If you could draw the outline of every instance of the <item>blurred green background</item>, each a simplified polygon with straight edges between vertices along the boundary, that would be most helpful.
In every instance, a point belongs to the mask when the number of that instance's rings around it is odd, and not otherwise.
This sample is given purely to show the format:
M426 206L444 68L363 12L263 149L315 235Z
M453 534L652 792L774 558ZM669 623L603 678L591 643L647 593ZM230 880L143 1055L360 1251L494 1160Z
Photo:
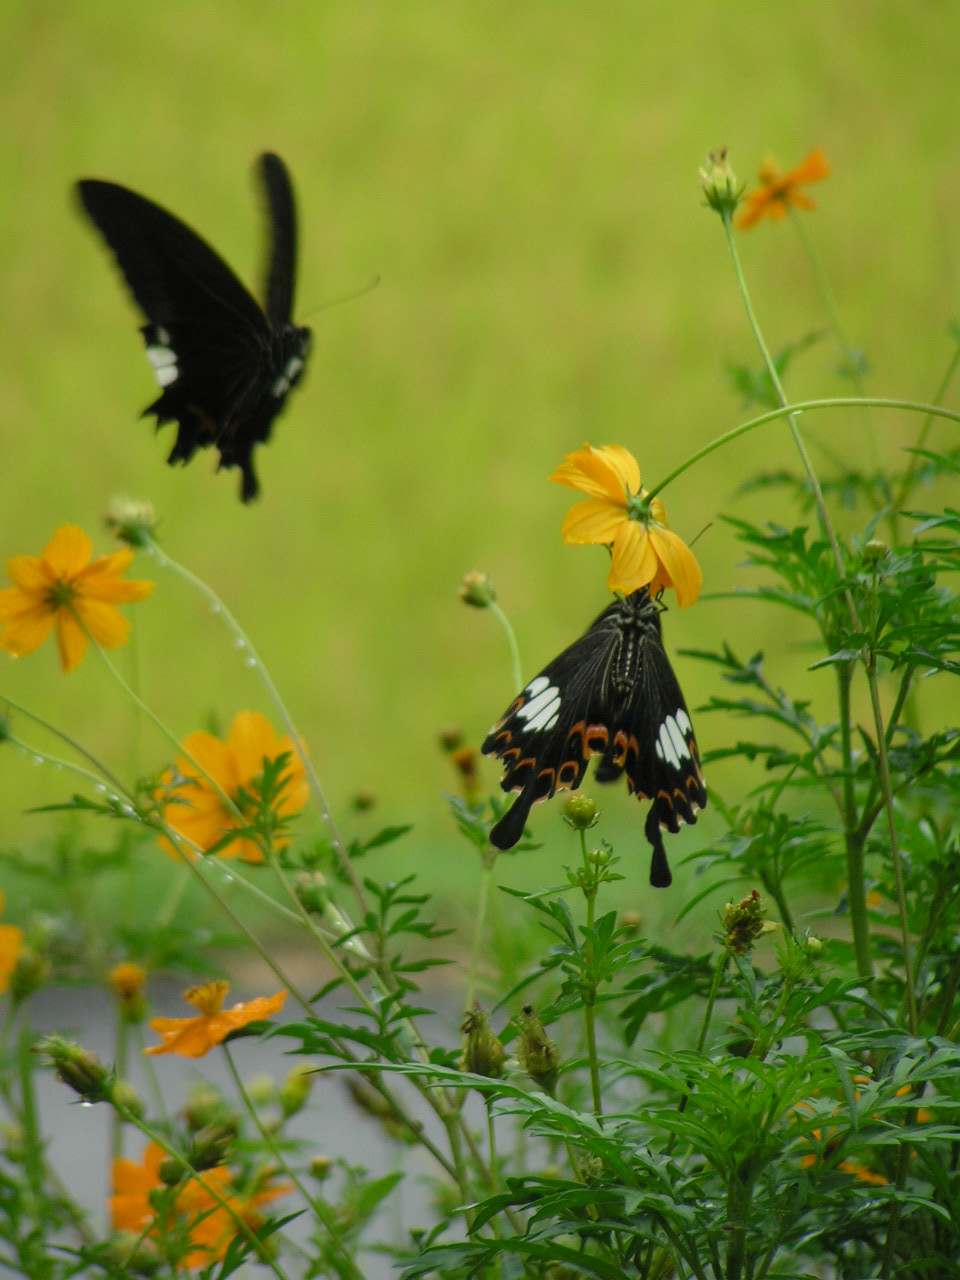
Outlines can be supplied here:
M39 552L59 522L79 522L109 551L99 518L118 491L154 501L165 547L220 592L259 648L311 748L333 805L349 830L408 820L418 828L391 856L471 903L477 868L455 834L440 794L455 781L436 743L442 725L457 724L476 743L514 694L505 645L492 618L461 606L456 591L465 571L487 570L517 630L527 678L576 637L606 602L604 551L563 547L558 528L573 496L546 478L583 441L631 447L650 483L746 415L723 370L728 361L757 363L717 218L703 207L696 173L708 150L725 145L743 182L769 152L788 168L819 144L834 168L808 221L850 335L868 354L872 393L929 399L948 360L960 278L960 30L952 4L632 2L340 3L168 0L163 5L9 0L0 9L3 67L0 83L0 556ZM277 149L294 173L302 232L296 317L315 329L309 373L256 458L263 496L247 509L239 505L237 472L214 474L211 454L175 470L163 464L174 435L137 418L156 393L133 307L101 243L77 213L70 187L79 176L109 177L160 201L208 238L251 286L259 281L263 239L250 165L262 149ZM247 707L270 708L211 613L177 581L164 576L151 600L133 611L137 650L118 653L119 665L178 736ZM743 500L736 488L760 466L794 465L785 430L772 427L712 457L664 494L673 527L697 543L707 591L728 592L747 580L721 511L790 520L768 495ZM0 687L129 772L132 716L94 657L65 679L50 645L17 664L0 654ZM741 241L759 319L773 349L826 323L791 227L762 224ZM764 647L776 680L795 680L809 653L762 611L707 600L665 620L670 652L729 639L743 656ZM61 795L60 781L9 750L0 759L1 843L39 840L56 822L22 812ZM604 797L637 883L624 891L648 897L641 813L621 788ZM790 372L794 398L844 393L834 348L823 342ZM841 413L806 423L819 464L818 440L868 465L860 416ZM878 455L889 464L914 437L918 420L878 414ZM682 656L674 660L692 709L708 696L713 671ZM141 738L140 769L160 770L170 749L150 731ZM725 725L701 716L696 725L703 750L726 740ZM710 811L699 828L671 841L672 860L710 834ZM365 788L377 793L375 813L353 820L349 799ZM708 780L734 798L751 780L729 769ZM563 839L557 818L538 810L537 834Z

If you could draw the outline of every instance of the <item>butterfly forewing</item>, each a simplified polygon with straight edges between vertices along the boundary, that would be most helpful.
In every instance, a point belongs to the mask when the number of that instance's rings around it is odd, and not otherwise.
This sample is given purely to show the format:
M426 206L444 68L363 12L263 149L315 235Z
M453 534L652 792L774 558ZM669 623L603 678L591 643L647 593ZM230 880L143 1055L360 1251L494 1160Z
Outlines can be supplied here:
M487 736L482 751L504 761L503 790L520 792L513 805L491 831L491 842L498 848L509 848L521 837L530 806L562 789L580 786L589 758L598 754L597 781L611 782L624 773L630 791L653 802L645 829L653 850L652 882L659 886L671 882L659 829L662 825L675 832L682 822L695 823L697 810L707 803L693 728L678 683L663 648L658 607L644 589L614 603L600 615L588 631L530 682Z
M81 203L113 252L130 289L147 321L142 330L148 355L161 388L161 396L144 411L155 414L159 424L175 420L180 428L168 461L187 461L199 447L215 446L220 454L220 466L238 466L243 474L242 498L248 501L258 490L252 463L252 446L268 439L271 425L302 371L309 344L309 330L291 325L296 245L294 202L289 176L278 156L261 156L259 169L267 196L271 244L266 313L219 255L196 233L159 205L118 184L88 179L77 183Z

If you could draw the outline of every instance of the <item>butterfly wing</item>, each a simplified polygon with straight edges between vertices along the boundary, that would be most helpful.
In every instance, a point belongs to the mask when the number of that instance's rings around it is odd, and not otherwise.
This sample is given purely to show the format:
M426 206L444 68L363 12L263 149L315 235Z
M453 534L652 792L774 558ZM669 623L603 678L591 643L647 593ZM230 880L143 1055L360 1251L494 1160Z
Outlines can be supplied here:
M274 238L268 284L275 306L288 302L282 326L275 329L262 309L225 262L199 235L157 204L118 184L85 178L77 184L80 201L112 251L132 293L148 323L142 327L147 353L161 388L161 396L144 411L155 414L159 424L175 420L180 426L168 462L188 461L198 447L216 446L222 467L239 466L243 475L242 498L248 501L259 489L252 467L252 445L267 440L273 419L300 375L309 344L309 330L296 328L288 322L293 292L295 224L289 179L279 157L261 161Z
M265 310L269 325L276 330L280 330L291 321L294 301L297 236L295 204L290 176L282 160L274 153L265 153L259 158L258 167L267 201L267 217L270 229L270 253L264 290Z
M487 735L481 751L504 761L501 789L520 792L512 805L489 833L492 845L507 850L520 839L532 804L552 797L557 790L579 787L590 758L609 749L609 734L603 721L602 688L617 632L615 604L602 613L589 630L548 665L521 692Z
M487 736L482 750L505 761L502 789L521 793L491 832L490 841L498 848L510 848L521 836L531 805L563 788L579 786L591 755L600 755L596 780L610 783L625 773L630 792L653 801L644 829L653 851L650 882L661 888L672 881L659 828L677 831L681 822L695 823L697 810L707 803L692 722L662 643L658 609L644 589L609 607L585 634L531 681Z

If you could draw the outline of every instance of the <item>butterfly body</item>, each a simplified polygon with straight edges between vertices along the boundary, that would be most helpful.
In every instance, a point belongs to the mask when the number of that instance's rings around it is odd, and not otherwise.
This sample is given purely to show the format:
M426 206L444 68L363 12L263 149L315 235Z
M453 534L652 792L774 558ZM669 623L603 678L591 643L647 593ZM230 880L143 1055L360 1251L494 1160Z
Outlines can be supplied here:
M156 415L158 425L175 420L180 426L168 462L188 461L198 448L215 447L220 453L220 467L238 467L242 474L242 500L247 501L259 491L252 463L252 447L269 439L272 424L302 374L311 342L310 330L292 323L296 249L296 218L290 177L280 157L267 153L257 162L267 199L271 245L263 309L217 253L200 236L159 205L118 184L88 178L76 184L82 205L112 250L135 300L148 321L140 330L162 394L143 412Z
M706 805L706 795L692 723L663 644L659 608L645 588L615 602L602 613L584 635L565 650L525 687L486 737L481 750L504 761L503 790L520 792L513 805L491 830L490 839L497 848L508 849L521 837L531 805L552 796L558 790L579 787L591 757L600 756L595 778L610 783L625 774L630 793L653 802L644 829L653 849L652 883L659 886L671 883L659 827L677 832L681 822L695 823L697 810Z

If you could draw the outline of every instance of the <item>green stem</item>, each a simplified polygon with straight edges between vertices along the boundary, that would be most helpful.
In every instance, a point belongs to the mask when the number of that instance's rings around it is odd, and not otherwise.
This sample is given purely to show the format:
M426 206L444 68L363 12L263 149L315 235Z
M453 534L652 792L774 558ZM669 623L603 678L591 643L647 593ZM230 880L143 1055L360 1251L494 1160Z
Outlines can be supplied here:
M847 662L835 666L837 679L843 797L842 806L850 920L858 973L863 980L869 982L873 977L869 922L866 899L865 870L865 831L858 819L853 769L850 692L853 674L852 666Z
M593 966L595 957L592 936L595 923L595 905L599 884L598 867L591 866L587 853L585 829L579 831L583 866L582 887L586 902L586 924L588 932L584 947L585 975L583 982L583 992L586 1042L594 1113L599 1123L603 1125L603 1113L597 1048L595 1019L596 1015L595 1006L597 987Z
M324 1200L311 1195L296 1172L288 1162L269 1129L264 1124L243 1083L228 1044L224 1042L222 1047L234 1083L246 1109L253 1120L265 1144L273 1158L296 1187L300 1194L327 1231L342 1262L342 1269L338 1266L338 1276L354 1276L358 1280L363 1280L363 1274L356 1265L344 1242L335 1211Z
M519 689L522 685L522 671L518 646L515 633L509 620L504 612L496 602L492 600L487 607L497 619L506 636L510 657L512 676L512 688Z
M478 979L479 959L485 933L485 923L488 910L493 877L493 872L498 852L491 847L484 851L476 914L476 923L467 982L464 1009L469 1010L473 1007L474 995Z
M246 633L218 595L204 582L185 567L168 556L152 539L146 548L166 569L178 575L206 599L215 613L221 617L233 635L239 649L246 654L246 662L259 676L286 727L294 747L301 759L330 837L330 842L342 869L352 886L362 913L366 913L365 896L333 817L317 774L290 715L271 677Z
M807 230L807 222L793 207L788 205L788 210L793 226L809 265L835 337L843 355L847 371L859 396L864 397L864 389L858 354L851 344L845 331L829 280ZM874 470L878 476L882 475L876 443L876 435L871 415L865 405L864 414Z
M100 776L95 775L83 770L78 766L44 755L44 760L59 768L72 769L94 782L95 786L102 786L102 779L106 779L117 792L130 798L130 794L122 782L96 757L78 742L56 726L4 694L0 694L0 700L57 738L88 761ZM9 739L30 755L42 755L13 737Z
M658 494L677 478L697 463L732 441L771 422L808 412L813 412L828 409L869 406L879 408L928 414L931 418L941 418L960 423L960 413L922 402L876 397L831 397L787 404L758 416L722 434L691 455L680 465L672 471L645 495L649 499Z
M703 1050L720 984L729 960L729 953L724 949L719 956L707 1002L696 1048L698 1054L703 1052Z
M211 1183L205 1178L203 1173L195 1170L180 1151L170 1144L164 1136L124 1107L114 1102L114 1106L124 1121L135 1126L152 1142L161 1148L177 1162L186 1178L197 1183L233 1220L237 1228L237 1233L243 1236L256 1258L270 1269L279 1280L287 1280L286 1275L270 1252L264 1248L237 1208Z
M933 403L938 406L946 393L960 365L960 334L958 334L953 355L945 373L934 395ZM912 484L914 475L921 460L917 453L912 453L898 492L894 499L893 504L895 514L899 513L906 499L907 494ZM921 426L915 447L916 451L923 449L929 432L932 427L935 415L931 412L927 416Z

